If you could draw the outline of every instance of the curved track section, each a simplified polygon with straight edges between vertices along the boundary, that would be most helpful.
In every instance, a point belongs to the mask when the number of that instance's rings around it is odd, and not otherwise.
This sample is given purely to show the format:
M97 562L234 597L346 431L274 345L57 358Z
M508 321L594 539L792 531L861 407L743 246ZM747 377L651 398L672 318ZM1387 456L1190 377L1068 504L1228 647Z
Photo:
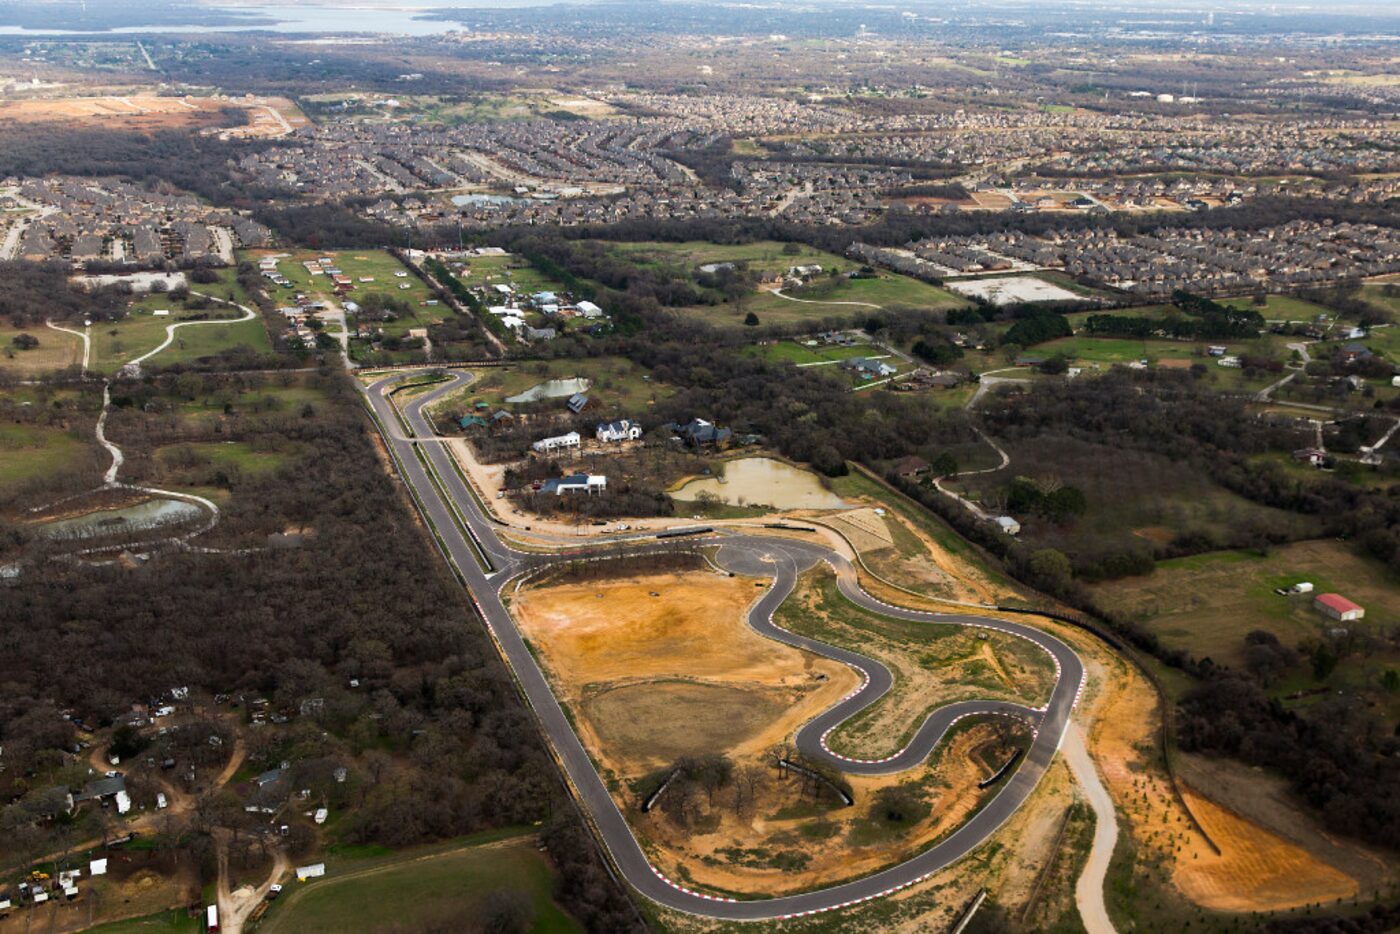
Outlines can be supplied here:
M863 686L799 729L797 743L805 754L846 773L889 774L923 763L953 725L967 715L1009 715L1029 720L1036 728L1030 750L1018 768L989 802L948 837L907 861L858 880L818 890L769 899L739 900L692 891L667 879L650 864L626 820L607 789L500 597L500 592L516 575L584 555L603 556L602 550L546 555L516 551L501 541L442 444L430 442L433 432L422 410L426 404L472 379L463 372L403 407L403 422L385 391L409 374L399 373L370 384L364 391L405 482L410 486L548 736L567 775L618 870L641 894L670 909L716 919L758 921L809 915L853 905L907 888L950 866L985 842L1027 799L1053 759L1082 686L1084 667L1067 644L1039 630L1006 620L918 611L883 603L862 590L848 561L823 546L791 539L727 535L687 541L720 545L716 560L729 571L773 578L773 584L748 612L748 623L765 636L845 663L863 674ZM866 611L900 619L995 629L1030 641L1048 653L1057 665L1057 681L1044 711L1002 702L970 701L944 706L928 717L905 748L881 761L852 760L833 753L824 742L834 727L881 698L893 685L890 671L873 659L788 632L772 623L773 613L791 593L800 572L824 561L835 569L842 594Z

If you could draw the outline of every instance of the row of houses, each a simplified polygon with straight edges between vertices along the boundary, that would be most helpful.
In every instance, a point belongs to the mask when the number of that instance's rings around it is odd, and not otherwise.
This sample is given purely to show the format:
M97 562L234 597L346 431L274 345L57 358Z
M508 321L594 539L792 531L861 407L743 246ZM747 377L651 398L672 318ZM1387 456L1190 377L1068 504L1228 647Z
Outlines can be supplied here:
M3 186L11 188L13 206L32 213L15 213L16 223L24 224L13 258L34 261L66 259L76 265L99 261L158 267L168 261L232 260L228 246L261 247L270 243L272 231L242 213L214 207L189 194L171 194L148 190L118 178L85 178L54 176L41 179L7 179Z

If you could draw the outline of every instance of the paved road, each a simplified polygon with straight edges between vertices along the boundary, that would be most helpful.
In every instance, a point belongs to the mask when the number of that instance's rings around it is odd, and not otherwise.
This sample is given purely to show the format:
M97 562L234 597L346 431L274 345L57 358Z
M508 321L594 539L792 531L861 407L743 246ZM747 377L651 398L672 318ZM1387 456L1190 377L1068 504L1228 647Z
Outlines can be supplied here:
M1076 903L1087 934L1114 934L1115 930L1108 913L1104 897L1105 880L1118 835L1116 812L1111 797L1100 780L1079 728L1072 724L1067 730L1063 747L1067 763L1086 796L1096 818L1095 830L1089 855L1075 888Z
M469 374L456 373L439 387L412 400L401 409L408 436L404 438L396 408L384 392L411 373L398 373L371 384L364 391L402 476L417 499L541 723L567 775L618 870L641 894L673 910L727 920L766 920L827 911L886 895L914 884L956 862L986 841L1027 799L1054 757L1083 683L1083 665L1065 643L1038 630L1009 621L908 610L883 603L859 589L854 571L842 556L820 545L783 538L722 534L685 541L720 545L715 560L729 570L772 577L775 583L751 609L747 622L762 634L849 664L863 674L863 686L801 729L796 741L804 753L850 773L877 774L899 771L922 763L956 719L973 713L1004 714L1029 719L1036 728L1029 753L991 801L950 836L906 862L852 882L791 896L743 901L697 893L665 878L651 865L593 765L501 599L500 591L518 576L557 561L559 557L516 551L500 540L440 443L414 443L433 435L422 407L470 381ZM883 695L893 683L888 669L872 659L787 632L772 623L772 614L792 590L799 573L823 560L835 567L841 592L869 612L904 619L996 629L1031 641L1051 655L1059 674L1045 711L997 702L955 704L932 713L905 749L883 761L854 761L831 753L824 741L830 730ZM568 552L570 558L604 555L596 549ZM419 451L433 467L441 491L417 455Z

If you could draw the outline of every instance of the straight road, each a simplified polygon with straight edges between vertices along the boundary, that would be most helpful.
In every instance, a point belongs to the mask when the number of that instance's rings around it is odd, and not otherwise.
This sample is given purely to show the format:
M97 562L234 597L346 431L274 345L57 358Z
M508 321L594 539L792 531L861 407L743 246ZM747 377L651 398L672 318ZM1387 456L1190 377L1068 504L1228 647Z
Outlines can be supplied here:
M882 603L859 588L854 571L842 556L820 545L786 539L732 534L686 539L687 545L720 544L715 561L732 572L773 577L773 585L748 613L748 624L764 635L847 663L863 674L863 686L800 730L797 742L806 754L846 771L872 774L899 771L922 763L954 722L969 715L1008 714L1030 720L1036 728L1029 753L991 801L946 839L904 863L849 883L789 896L743 901L696 892L664 877L650 862L598 773L501 599L500 593L512 579L562 559L607 555L601 548L555 556L519 552L502 542L440 444L425 443L433 434L423 406L470 381L470 375L458 372L436 389L415 398L401 412L408 436L401 436L398 410L385 392L410 373L387 376L363 389L403 477L502 652L618 871L645 897L677 911L724 920L767 920L819 913L856 904L904 889L955 863L984 843L1027 799L1054 758L1082 684L1084 671L1079 658L1061 641L1029 626L998 619L919 612ZM1045 711L990 701L956 705L932 713L906 749L883 761L865 762L842 758L826 748L825 737L841 722L878 700L892 685L891 673L875 660L787 632L772 622L772 614L791 592L800 572L824 560L835 568L843 594L869 612L905 619L997 629L1032 641L1052 657L1059 675ZM439 487L424 462L431 464Z

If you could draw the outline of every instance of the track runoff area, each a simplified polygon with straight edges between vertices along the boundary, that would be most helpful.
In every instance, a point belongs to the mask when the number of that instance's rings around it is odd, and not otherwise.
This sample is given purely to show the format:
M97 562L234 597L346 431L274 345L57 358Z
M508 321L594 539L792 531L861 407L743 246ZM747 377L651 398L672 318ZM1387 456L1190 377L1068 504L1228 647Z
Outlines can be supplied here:
M770 588L749 610L747 624L768 638L844 663L861 673L861 686L800 728L794 742L805 756L845 773L872 775L903 771L921 765L959 720L973 716L1011 716L1030 723L1034 735L1028 754L992 800L949 836L911 859L860 879L813 891L766 899L741 900L706 894L672 881L651 865L626 820L601 779L500 596L507 584L556 564L675 549L674 541L658 542L655 533L610 540L608 549L568 547L560 540L555 554L519 551L503 541L423 413L426 405L471 382L471 374L455 370L445 382L399 407L390 396L396 384L416 374L399 371L361 388L399 471L529 701L618 872L640 893L668 909L721 920L758 921L799 917L843 908L903 890L950 866L988 840L1027 799L1053 761L1086 676L1082 662L1066 643L1038 629L1004 619L911 610L880 601L859 587L854 569L843 556L821 545L774 537L707 530L684 540L689 547L717 547L714 560L724 570L773 579ZM786 631L773 622L773 613L791 593L799 575L822 561L834 568L842 594L866 611L894 618L996 630L1031 642L1051 656L1058 675L1048 703L1042 709L989 700L952 703L931 713L905 748L881 760L854 759L832 752L825 739L837 726L879 700L893 684L891 671L874 659Z

